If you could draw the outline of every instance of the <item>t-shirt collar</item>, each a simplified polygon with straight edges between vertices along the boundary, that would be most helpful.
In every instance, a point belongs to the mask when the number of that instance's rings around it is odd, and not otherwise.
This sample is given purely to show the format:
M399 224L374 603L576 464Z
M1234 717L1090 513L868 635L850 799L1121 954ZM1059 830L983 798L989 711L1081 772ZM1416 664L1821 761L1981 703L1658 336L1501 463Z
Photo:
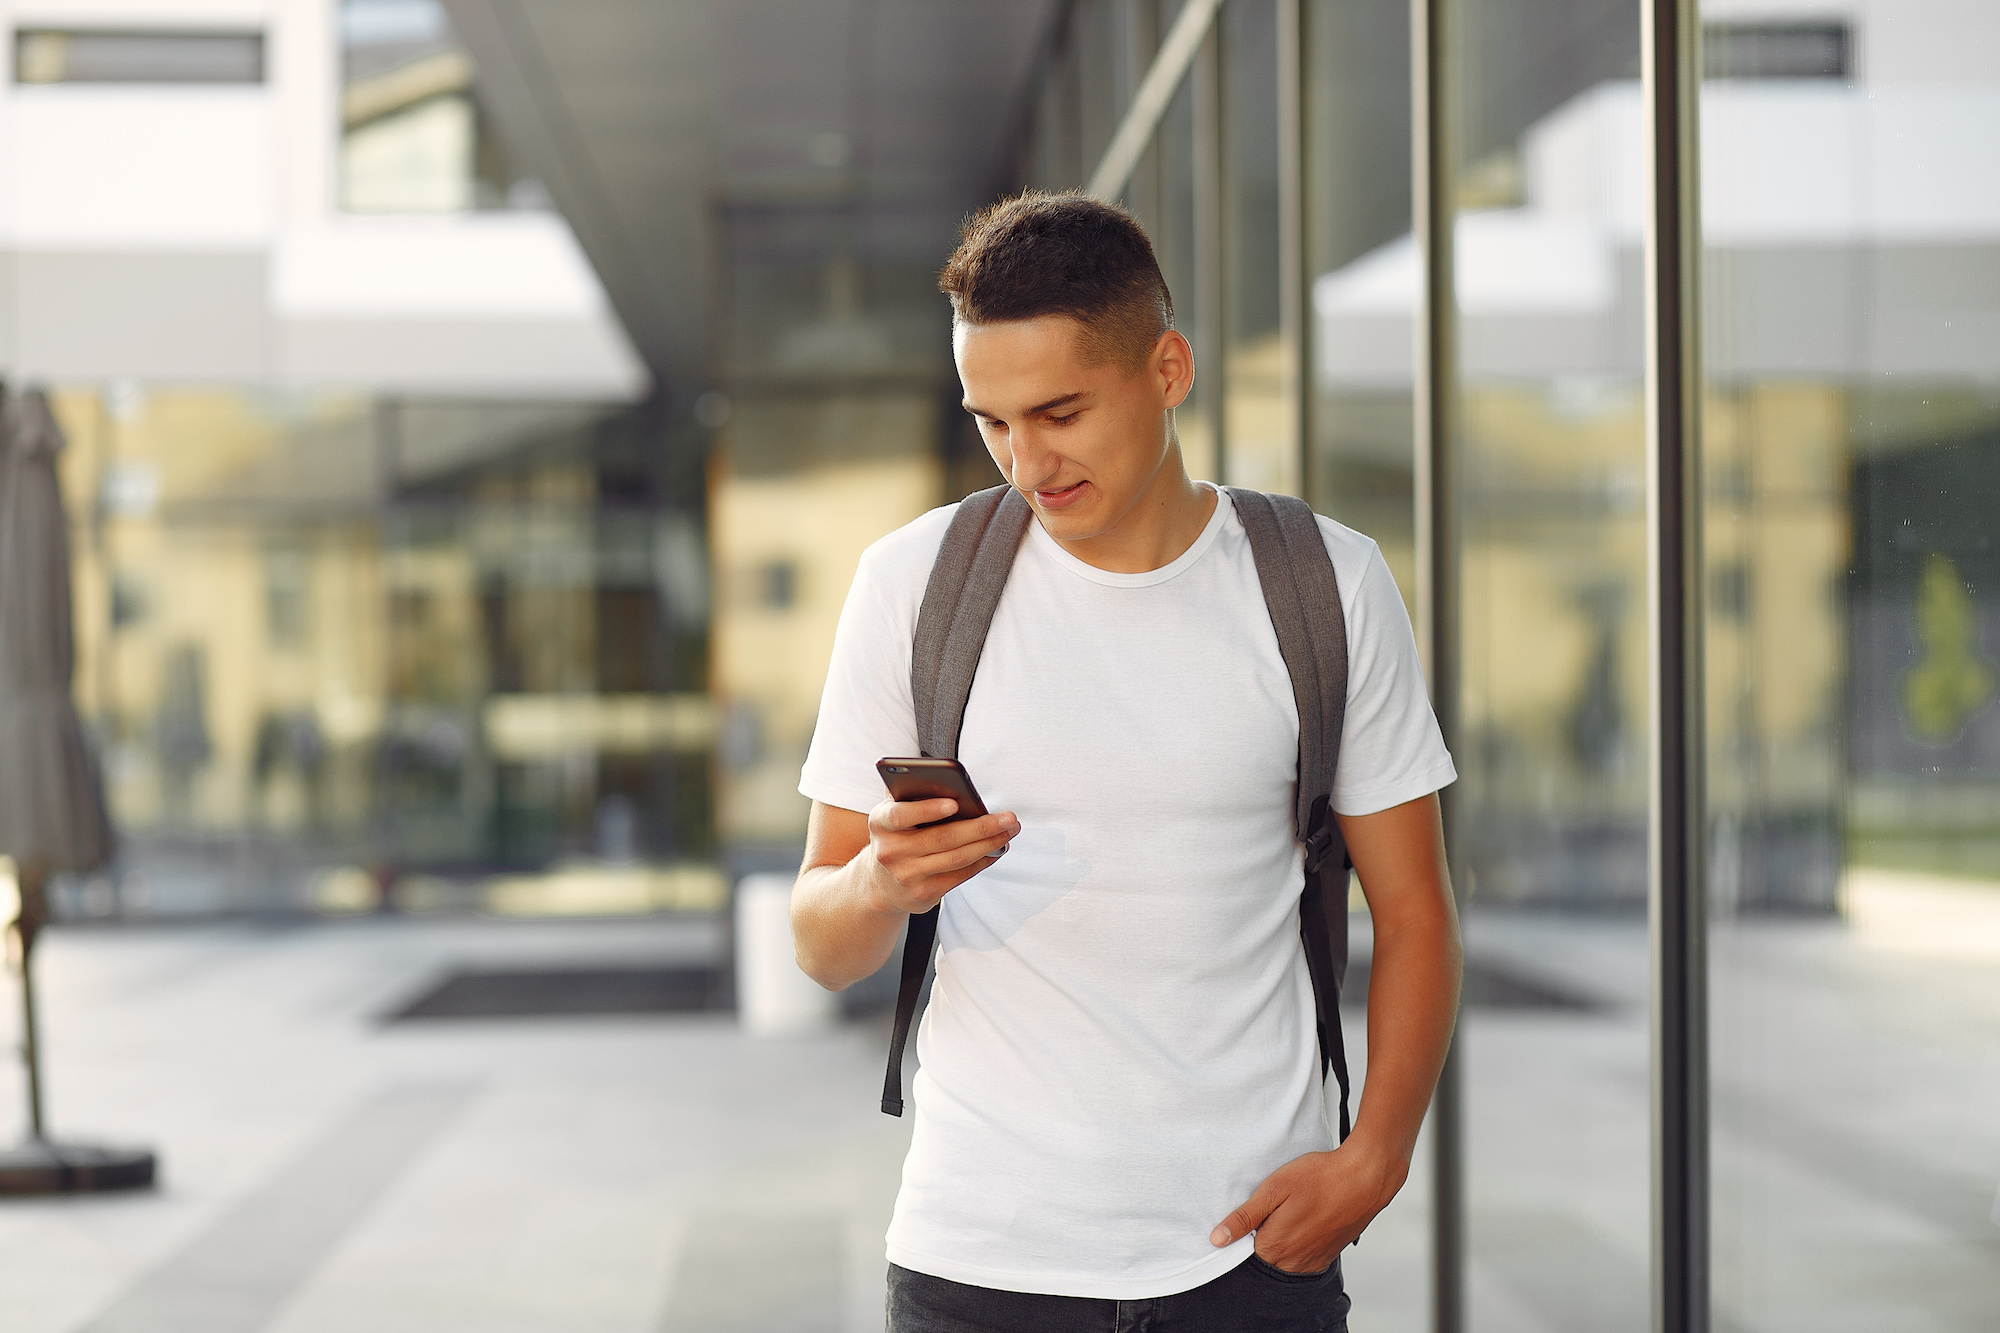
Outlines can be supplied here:
M1029 541L1041 552L1078 576L1105 586L1134 588L1153 586L1170 581L1201 559L1233 517L1233 505L1227 490L1208 482L1197 482L1216 493L1217 501L1213 512L1199 535L1186 551L1164 566L1150 571L1127 573L1103 570L1071 554L1052 538L1036 519L1029 524Z

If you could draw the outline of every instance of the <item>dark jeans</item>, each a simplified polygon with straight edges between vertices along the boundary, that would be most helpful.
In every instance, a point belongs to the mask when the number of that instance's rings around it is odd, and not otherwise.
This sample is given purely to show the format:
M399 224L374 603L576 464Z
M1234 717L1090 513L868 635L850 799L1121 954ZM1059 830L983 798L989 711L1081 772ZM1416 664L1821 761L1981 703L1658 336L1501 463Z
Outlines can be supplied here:
M1200 1287L1174 1295L1136 1300L1115 1300L1008 1292L962 1284L890 1265L888 1274L887 1333L1346 1333L1350 1300L1344 1292L1339 1262L1319 1274L1300 1275L1284 1272L1253 1256L1234 1269Z

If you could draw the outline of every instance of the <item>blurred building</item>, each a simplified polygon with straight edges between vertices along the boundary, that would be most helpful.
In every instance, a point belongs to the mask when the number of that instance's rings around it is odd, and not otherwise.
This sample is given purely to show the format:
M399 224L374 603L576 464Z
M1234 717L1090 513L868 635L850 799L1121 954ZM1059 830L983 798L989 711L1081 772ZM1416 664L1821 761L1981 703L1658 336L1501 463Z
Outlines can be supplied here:
M0 174L12 268L0 348L15 380L52 382L72 434L85 708L103 735L119 820L135 835L134 895L234 876L241 892L337 866L427 879L440 902L455 878L576 865L738 870L795 857L807 808L794 789L838 608L860 549L915 514L995 478L959 408L935 274L965 213L1009 188L1082 186L1183 6L1173 0L1024 0L953 10L882 0L702 5L466 0L194 0L130 15L80 1L15 7ZM1704 111L1714 872L1730 902L1827 909L1849 844L1903 863L2000 865L2000 717L1977 686L1995 626L1979 468L1990 468L2000 199L1980 155L2000 116L1985 10L1941 1L1820 7L1712 2ZM1464 6L1459 247L1468 484L1463 866L1481 898L1510 903L1635 904L1645 874L1641 178L1636 9L1618 1L1481 0ZM1302 77L1287 84L1278 3L1230 0L1122 194L1151 230L1202 367L1179 429L1198 475L1296 492L1381 540L1406 588L1413 574L1407 22L1400 4L1301 4ZM1300 145L1298 273L1288 261L1286 144ZM625 875L606 903L678 902L682 889Z
M474 97L474 68L442 9L428 0L300 0L252 5L193 1L114 13L84 2L9 6L12 76L0 102L6 274L0 353L15 383L50 383L70 442L64 466L76 533L80 700L102 741L113 806L128 843L119 883L127 911L287 907L333 866L368 867L371 875L545 866L568 855L620 863L713 861L707 762L713 727L705 693L708 601L699 463L675 471L649 375L570 228L535 181L510 162ZM365 905L373 886L350 870L332 897Z
M716 906L728 870L795 861L806 809L795 789L836 614L858 553L876 537L981 479L982 457L965 458L936 273L963 215L998 189L1052 5L996 5L979 14L864 15L852 6L493 5L422 0L192 0L133 7L7 4L12 71L0 108L0 240L11 260L0 296L0 364L12 384L48 383L71 441L64 468L75 519L81 703L99 738L126 853L112 877L77 889L81 910L135 914L373 907L622 912ZM948 52L985 52L985 68L941 90L927 64Z
M2000 270L2000 182L1974 165L2000 127L2000 77L1933 86L1961 33L1923 13L1881 9L1838 16L1712 5L1703 107L1703 218L1712 296L1707 312L1711 722L1716 886L1726 900L1776 907L1832 906L1852 767L1854 810L1864 836L1924 840L1930 774L1993 782L1987 735L2000 715L1969 707L1932 719L1913 711L1904 685L1922 571L1988 588L1986 544L1966 520L1925 503L1916 476L1966 485L1964 445L2000 426L1991 380L2000 362L2000 306L1970 276ZM1468 589L1470 778L1481 891L1502 900L1642 898L1644 653L1641 471L1643 142L1639 83L1623 78L1590 86L1473 167L1458 233L1465 397L1475 500ZM1335 419L1407 397L1420 263L1407 236L1316 280L1319 382ZM1344 441L1344 452L1393 465L1401 438ZM1852 481L1858 471L1908 478L1892 490Z
M8 384L49 383L69 435L82 707L101 744L125 854L114 876L64 887L65 912L468 911L515 915L715 911L735 873L796 865L808 809L796 789L838 613L860 551L897 525L998 478L961 408L935 276L966 213L1018 187L1083 188L1184 16L1198 41L1119 196L1153 235L1198 371L1177 425L1196 476L1295 493L1378 540L1406 592L1416 587L1412 369L1420 263L1412 239L1411 5L1385 0L1 0L12 62L0 109L0 366ZM1383 1328L1419 1328L1426 1245L1454 1235L1479 1327L1644 1327L1654 1235L1649 1177L1711 1180L1716 1322L1746 1329L1992 1325L1992 964L2000 949L2000 301L2000 6L1989 0L1706 0L1701 111L1709 902L1702 952L1649 959L1647 531L1642 247L1648 233L1638 0L1455 0L1443 48L1455 118L1463 591L1453 870L1468 894L1463 1136L1374 1228L1355 1291ZM770 1155L773 1107L848 1132L815 1096L839 1080L788 1046L726 1111L753 1175L714 1175L713 1080L674 1083L705 1117L666 1135L651 1084L631 1132L689 1154L702 1180L752 1195L806 1159ZM748 1291L775 1234L834 1275L844 1221L725 1213L686 1233L693 1327ZM686 956L706 997L721 934L690 922L536 933L550 958ZM331 973L358 995L388 934L448 952L484 925L374 931ZM510 1250L467 1230L454 1282L490 1253L550 1253L540 1177L518 1195L539 1239ZM1669 1088L1649 1026L1703 1050L1693 1085ZM1707 998L1707 1017L1656 1011L1659 979ZM894 1176L850 1153L826 1177ZM510 1078L577 1077L530 1058ZM1357 973L1372 933L1356 906Z
M2000 266L2000 197L1980 147L2000 129L2000 80L1986 61L2000 32L1987 10L1948 3L1827 7L1717 1L1706 5L1702 212L1709 292L1705 318L1712 880L1724 906L1830 911L1845 857L1959 870L2000 865L2000 724L1982 645L2000 641L1982 514L1992 505L1991 443L2000 427L2000 311L1989 278ZM1479 898L1498 903L1634 907L1645 897L1646 705L1642 263L1644 184L1636 6L1488 0L1463 6L1458 246L1467 521L1460 869ZM1409 231L1407 38L1398 6L1304 5L1303 74L1296 112L1287 111L1277 4L1227 4L1126 195L1152 228L1200 363L1215 367L1180 416L1192 466L1233 483L1293 490L1381 541L1407 592L1413 584L1411 371L1420 265ZM1133 47L1157 38L1147 5L1078 4L1021 156L1021 179L1055 189L1082 183L1117 123L1097 102L1132 84ZM1287 328L1282 154L1302 143L1304 318Z

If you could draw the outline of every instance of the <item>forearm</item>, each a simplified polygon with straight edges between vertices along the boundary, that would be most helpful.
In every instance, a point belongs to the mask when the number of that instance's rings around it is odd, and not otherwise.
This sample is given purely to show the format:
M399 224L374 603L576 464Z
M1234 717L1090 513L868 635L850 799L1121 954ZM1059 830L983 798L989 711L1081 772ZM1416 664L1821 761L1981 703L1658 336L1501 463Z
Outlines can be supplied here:
M879 970L888 960L909 916L887 905L869 882L874 868L872 852L865 847L845 864L810 865L802 869L794 888L791 913L797 960L802 970L829 990L841 990Z
M1406 1171L1455 1026L1461 981L1462 953L1456 920L1447 903L1377 921L1368 998L1368 1054L1364 1094L1350 1141Z
M1258 1255L1290 1272L1321 1271L1390 1203L1407 1179L1416 1140L1454 1024L1459 984L1459 944L1454 911L1439 849L1413 859L1417 873L1398 878L1394 859L1372 854L1403 839L1375 836L1404 822L1424 834L1423 809L1376 824L1368 837L1356 864L1376 869L1376 939L1370 987L1367 1079L1357 1121L1348 1139L1335 1151L1306 1154L1277 1169L1210 1236L1221 1247L1255 1230ZM1433 802L1428 821L1436 829Z

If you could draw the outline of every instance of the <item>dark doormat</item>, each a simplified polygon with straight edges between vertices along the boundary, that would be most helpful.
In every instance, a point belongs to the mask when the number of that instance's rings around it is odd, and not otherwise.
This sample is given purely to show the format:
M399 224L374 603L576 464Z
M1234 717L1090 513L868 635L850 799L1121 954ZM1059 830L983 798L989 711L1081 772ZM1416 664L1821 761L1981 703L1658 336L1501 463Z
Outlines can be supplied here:
M1540 976L1534 976L1488 960L1467 957L1464 965L1462 1003L1467 1008L1558 1011L1582 1014L1606 1011L1616 1007L1598 996L1582 994ZM1343 1006L1365 1007L1370 972L1367 960L1357 958L1350 963L1341 994Z
M486 970L455 972L409 1002L383 1016L384 1023L426 1020L586 1015L614 1015L726 1011L734 1007L728 974L716 968L657 968L601 967L585 969Z

